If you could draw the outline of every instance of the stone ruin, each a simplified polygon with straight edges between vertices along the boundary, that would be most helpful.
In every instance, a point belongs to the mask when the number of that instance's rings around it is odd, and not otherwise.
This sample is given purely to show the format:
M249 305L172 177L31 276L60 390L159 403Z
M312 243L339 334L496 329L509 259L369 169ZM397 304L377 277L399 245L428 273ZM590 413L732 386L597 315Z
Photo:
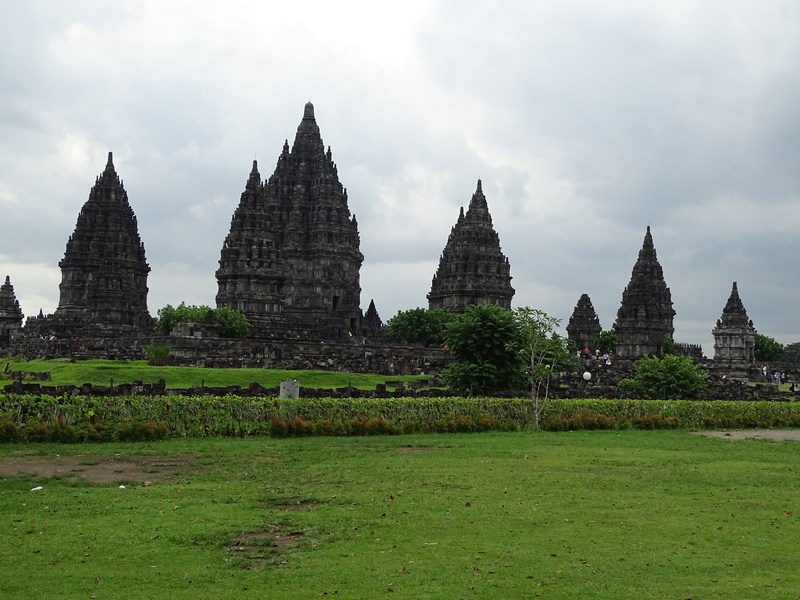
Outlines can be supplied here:
M745 378L749 376L755 367L755 344L757 332L747 314L738 292L737 283L733 281L732 290L721 315L712 331L715 340L714 347L714 369L734 377Z
M137 221L123 185L114 168L112 153L109 152L106 167L90 190L89 197L79 213L75 229L67 243L64 257L59 263L62 275L59 303L55 313L46 317L42 315L26 324L40 336L62 338L120 336L149 337L152 333L153 321L147 309L147 279L150 268L146 261L144 246L139 237Z
M633 268L630 282L623 292L621 304L613 327L617 334L616 356L621 359L636 359L648 355L664 357L664 337L671 338L674 332L673 319L675 314L669 289L665 283L662 268L658 260L649 225L638 258Z
M10 276L6 275L5 282L0 288L0 347L7 346L10 342L21 330L24 317L10 280Z
M476 192L472 196L466 215L462 206L456 223L452 228L431 285L430 291L427 295L430 309L443 309L456 312L464 312L469 305L485 302L510 309L514 291L511 285L510 266L508 259L501 251L499 237L493 226L486 199L483 193L481 180L478 180Z
M249 339L234 341L221 339L210 324L188 324L176 330L171 338L156 338L147 305L147 278L149 270L134 213L109 153L106 167L91 189L59 265L62 272L58 307L54 314L29 317L25 323L8 276L0 290L0 345L26 356L143 358L147 344L169 345L183 364L239 365L362 369L393 373L420 372L446 364L446 354L440 350L415 363L414 351L387 346L382 337L383 325L373 300L364 314L360 308L360 270L363 260L356 217L350 214L346 189L341 184L330 148L324 146L311 103L307 103L291 149L286 139L272 175L264 182L254 161L220 253L215 304L243 311L254 326ZM508 258L503 254L479 180L466 212L462 208L445 245L427 297L430 307L462 312L467 305L485 301L510 309L514 293ZM646 355L664 356L664 336L672 337L674 312L649 226L614 323L618 358L633 360ZM742 306L736 285L714 330L716 367L735 376L752 368L755 331ZM595 350L594 339L602 329L588 294L581 295L567 326L568 336L579 349ZM702 360L701 347L676 343L678 353Z
M588 294L584 293L579 299L566 327L568 339L572 341L576 350L584 353L584 349L588 349L590 354L594 352L596 348L595 343L595 338L602 330L598 317Z
M362 314L360 308L360 268L363 261L356 218L349 213L346 191L340 182L330 148L325 149L311 103L307 103L291 151L286 140L273 175L263 183L255 161L222 248L216 278L219 285L215 304L244 312L253 326L253 336L290 337L332 339L362 334Z

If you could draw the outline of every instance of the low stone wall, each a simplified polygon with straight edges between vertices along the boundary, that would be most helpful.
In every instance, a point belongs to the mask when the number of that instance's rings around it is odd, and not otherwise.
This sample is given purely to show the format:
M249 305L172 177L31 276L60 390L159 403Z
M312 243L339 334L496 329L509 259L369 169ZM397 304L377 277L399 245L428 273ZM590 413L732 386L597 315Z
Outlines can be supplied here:
M147 358L147 346L167 346L170 350L167 364L204 366L220 368L233 367L276 368L304 370L308 369L391 375L426 374L438 374L449 362L449 353L441 348L362 343L353 338L342 341L310 341L279 339L237 339L213 337L168 337L148 338L84 338L69 340L20 340L9 349L9 353L27 360L36 359L68 358L79 360L102 358L116 360L139 360Z
M16 381L6 385L2 391L7 394L48 395L54 397L84 396L103 397L140 395L149 396L219 396L234 395L242 397L280 397L280 387L266 388L255 382L245 386L232 386L220 387L200 386L182 389L167 389L163 380L153 384L144 384L140 382L108 386L100 386L89 384L83 384L79 386L54 386ZM348 386L335 389L324 389L299 387L299 397L324 398L382 398L415 396L428 397L446 397L454 394L440 389L421 389L425 382L416 383L407 387L400 385L388 392L385 384L378 385L375 390L364 390Z

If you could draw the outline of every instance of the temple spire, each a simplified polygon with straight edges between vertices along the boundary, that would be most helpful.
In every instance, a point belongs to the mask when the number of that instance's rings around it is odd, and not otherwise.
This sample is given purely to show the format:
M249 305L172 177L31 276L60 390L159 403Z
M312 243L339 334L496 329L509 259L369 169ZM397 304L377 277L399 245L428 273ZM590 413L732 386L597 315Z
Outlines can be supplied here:
M577 350L582 351L588 347L591 353L595 350L595 338L602 331L598 316L587 293L583 293L579 299L566 328L568 334L568 338L573 341Z
M136 217L129 203L127 194L114 168L112 152L109 152L105 169L89 192L89 197L79 213L74 231L67 242L64 258L58 263L62 273L59 302L52 325L59 335L118 335L122 334L149 335L152 329L152 321L147 308L147 279L150 268L146 261L144 247L139 236Z
M480 179L478 179L476 190L471 199L468 212L477 210L486 214L481 217L483 219L488 219L488 223L491 224L491 216L489 215L487 202L482 190L482 183Z
M467 212L461 206L458 218L452 229L443 252L428 295L429 309L440 308L462 313L469 305L478 304L484 301L510 309L514 291L511 285L510 267L508 260L502 252L498 235L493 227L486 200L482 190L482 183L479 179Z
M287 140L283 145L274 172L263 183L255 161L220 254L219 267L216 273L218 288L216 306L235 308L244 312L251 321L254 335L313 335L323 339L357 334L361 321L359 271L363 258L359 248L358 221L349 211L346 191L339 180L330 148L324 145L315 118L313 105L309 102L305 106L291 150Z
M755 364L755 343L757 334L752 322L748 317L744 306L739 296L737 283L733 282L732 289L721 316L712 332L715 352L713 366L714 370L727 376L747 378Z
M254 158L251 171L248 180L246 187L248 189L254 189L261 185L261 179L256 160Z
M14 291L13 285L11 283L10 276L6 275L5 282L0 288L0 349L8 345L14 335L20 331L24 317Z
M674 331L673 320L675 313L673 308L670 290L665 284L662 268L658 260L651 233L648 225L641 250L632 271L630 282L623 292L622 300L614 327L617 334L617 353L620 358L637 359L647 355L664 356L664 337L671 337Z

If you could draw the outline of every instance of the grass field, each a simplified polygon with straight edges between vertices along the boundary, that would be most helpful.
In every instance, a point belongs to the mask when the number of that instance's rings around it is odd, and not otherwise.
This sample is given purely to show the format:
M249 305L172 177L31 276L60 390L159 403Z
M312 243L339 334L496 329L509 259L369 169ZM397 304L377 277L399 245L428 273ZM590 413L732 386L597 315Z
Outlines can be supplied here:
M184 389L203 386L210 387L247 386L254 381L265 387L276 387L285 379L296 379L302 387L336 389L350 386L361 389L375 389L376 384L388 381L401 381L405 383L426 378L421 376L392 376L306 370L289 370L246 368L214 368L171 366L151 366L145 361L92 360L72 362L68 359L21 361L8 358L2 360L3 367L9 363L9 370L35 372L49 372L52 378L51 382L42 382L48 385L81 385L85 383L106 386L140 381L149 384L164 380L168 389Z
M461 434L355 438L177 440L143 444L0 446L0 465L29 461L46 467L41 474L0 476L0 588L3 598L323 598L692 598L796 598L800 592L800 466L799 443L704 438L684 431L610 431L606 432ZM98 484L71 479L126 460L144 465L141 473L120 468ZM56 463L67 459L76 467L57 474Z

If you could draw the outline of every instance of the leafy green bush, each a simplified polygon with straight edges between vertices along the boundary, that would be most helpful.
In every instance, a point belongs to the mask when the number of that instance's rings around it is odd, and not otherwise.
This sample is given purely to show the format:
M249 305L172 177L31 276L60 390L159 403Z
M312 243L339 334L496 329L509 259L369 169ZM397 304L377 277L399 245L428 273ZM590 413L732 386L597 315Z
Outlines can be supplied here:
M148 345L146 349L147 360L164 360L169 358L170 349L168 346L152 345Z
M514 313L497 305L484 303L470 306L447 327L447 343L452 354L452 362L441 374L450 389L467 395L479 395L519 388L523 382L524 364L518 350L523 344Z
M783 352L783 359L788 362L800 363L800 342L795 342L785 346Z
M219 331L221 337L246 337L250 332L251 324L245 315L238 311L225 307L213 309L206 305L198 306L193 305L189 306L182 302L177 308L168 304L159 310L156 322L156 331L162 335L169 335L173 328L179 323L202 323L210 319L221 327Z
M440 346L445 344L447 326L456 318L457 314L441 309L433 309L415 308L404 311L400 311L388 321L384 329L384 334L388 339L404 343L419 344L427 346L435 345Z
M617 339L615 330L611 329L612 330L603 330L595 337L594 342L596 348L601 353L608 353L616 351L616 347Z
M773 338L760 334L756 334L754 354L756 361L761 362L771 362L779 359L784 349L782 344L778 342Z
M661 358L652 356L640 359L634 366L635 375L633 379L623 379L618 384L621 390L630 395L639 395L651 398L671 399L696 397L698 393L706 388L707 382L707 372L701 367L697 365L689 358L669 354Z

